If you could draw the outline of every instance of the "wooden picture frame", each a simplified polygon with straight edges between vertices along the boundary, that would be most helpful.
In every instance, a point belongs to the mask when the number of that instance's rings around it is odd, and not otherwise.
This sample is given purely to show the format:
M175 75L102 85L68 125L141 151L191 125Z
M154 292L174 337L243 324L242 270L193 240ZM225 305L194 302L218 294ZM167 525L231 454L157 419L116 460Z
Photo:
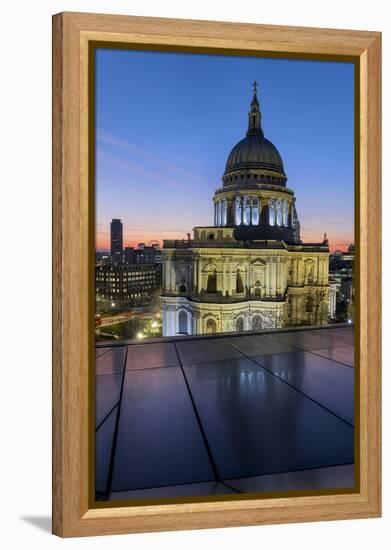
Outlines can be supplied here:
M381 34L377 32L307 28L74 13L60 13L53 18L53 533L63 537L238 526L341 519L378 517L381 513L381 239ZM354 493L226 500L207 502L192 502L130 507L92 506L90 497L93 480L89 459L92 441L89 426L91 403L88 366L92 360L93 341L91 295L94 280L89 261L94 227L89 205L92 166L88 144L90 118L88 78L91 69L89 54L91 43L126 43L153 49L196 51L307 58L344 56L355 62L358 68L356 81L358 108L359 139L356 144L356 229L359 233L358 275L359 345L359 426L357 444L359 471L359 489Z

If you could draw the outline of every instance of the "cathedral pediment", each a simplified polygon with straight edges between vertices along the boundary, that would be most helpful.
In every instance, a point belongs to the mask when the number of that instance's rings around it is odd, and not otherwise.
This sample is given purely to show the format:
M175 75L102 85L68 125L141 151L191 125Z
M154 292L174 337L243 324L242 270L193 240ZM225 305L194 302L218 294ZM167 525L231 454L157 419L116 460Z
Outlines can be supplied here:
M266 262L264 260L260 259L255 259L255 260L251 262L251 266L254 267L258 267L265 268L266 266Z

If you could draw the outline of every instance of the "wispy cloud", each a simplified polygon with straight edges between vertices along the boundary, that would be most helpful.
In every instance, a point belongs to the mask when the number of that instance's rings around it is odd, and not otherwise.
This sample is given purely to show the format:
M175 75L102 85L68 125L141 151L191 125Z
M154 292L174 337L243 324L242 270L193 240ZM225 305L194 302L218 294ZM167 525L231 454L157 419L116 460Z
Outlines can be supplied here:
M186 185L176 180L162 175L156 172L143 168L136 164L119 159L116 157L108 154L98 149L97 154L97 159L103 161L119 168L133 175L140 175L145 178L144 183L148 182L156 188L156 182L159 181L163 184L178 189L196 197L204 201L210 201L211 197L195 188Z
M102 130L98 129L96 135L97 140L112 145L133 155L148 161L153 165L157 165L161 168L163 168L195 181L204 186L209 185L206 181L187 169L175 163L173 163L157 155L139 147L129 142L112 135L109 133Z

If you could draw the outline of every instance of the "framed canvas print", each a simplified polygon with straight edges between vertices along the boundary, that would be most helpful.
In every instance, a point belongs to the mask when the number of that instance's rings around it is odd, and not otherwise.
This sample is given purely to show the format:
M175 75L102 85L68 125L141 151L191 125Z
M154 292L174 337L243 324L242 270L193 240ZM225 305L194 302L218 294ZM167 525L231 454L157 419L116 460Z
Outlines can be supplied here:
M70 13L53 17L53 267L54 289L53 392L53 531L60 537L380 516L380 502L380 37L380 33Z

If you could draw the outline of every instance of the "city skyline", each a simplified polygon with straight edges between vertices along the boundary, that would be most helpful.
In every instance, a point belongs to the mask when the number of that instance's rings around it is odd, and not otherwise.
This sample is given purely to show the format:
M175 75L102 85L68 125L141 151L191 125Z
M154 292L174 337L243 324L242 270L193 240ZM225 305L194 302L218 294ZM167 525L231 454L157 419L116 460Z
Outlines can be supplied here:
M233 144L245 136L251 92L251 84L255 77L260 83L259 95L265 136L275 143L282 155L288 180L287 185L295 191L302 228L302 241L319 242L327 231L331 250L346 248L354 239L354 122L353 64L148 52L131 52L100 50L97 54L96 110L97 125L96 138L96 247L98 251L110 250L110 219L120 218L124 226L123 247L174 238L185 238L195 225L210 225L213 221L212 197L216 188L220 186L226 159Z

